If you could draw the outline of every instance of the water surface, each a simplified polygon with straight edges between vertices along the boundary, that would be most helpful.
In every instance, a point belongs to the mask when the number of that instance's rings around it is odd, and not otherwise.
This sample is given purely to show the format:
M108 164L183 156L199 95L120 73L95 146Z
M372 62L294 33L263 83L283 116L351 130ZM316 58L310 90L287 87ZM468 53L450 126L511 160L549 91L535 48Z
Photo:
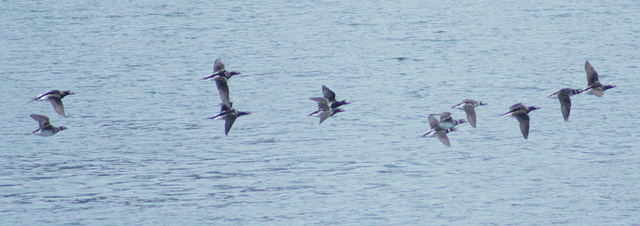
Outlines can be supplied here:
M0 86L5 96L0 114L0 225L63 224L291 224L403 225L410 224L630 224L640 222L638 130L637 110L640 60L640 4L636 1L455 2L441 1L354 2L334 1L284 2L231 1L227 2L95 2L12 1L0 3L0 47ZM463 125L449 136L453 147L446 147L435 138L419 138L428 129L427 114L453 110L455 118L464 118L463 112L449 108L466 97L490 103L478 108L478 129ZM228 69L244 73L229 80L234 107L254 113L238 119L228 136L224 135L224 121L204 119L218 113L220 100L213 82L199 80L211 72L214 58L222 58ZM590 95L574 96L570 121L563 122L558 101L544 97L562 88L585 88L584 61L593 63L603 83L614 82L617 86L600 98ZM319 126L318 119L306 116L317 106L307 98L320 95L323 83L352 104ZM528 141L522 138L515 118L496 117L518 101L543 108L531 113L531 130ZM77 94L63 99L68 117L58 117L48 103L25 103L39 94L52 89L72 90ZM30 134L38 125L28 116L33 113L48 115L53 125L70 128L54 136L45 138Z

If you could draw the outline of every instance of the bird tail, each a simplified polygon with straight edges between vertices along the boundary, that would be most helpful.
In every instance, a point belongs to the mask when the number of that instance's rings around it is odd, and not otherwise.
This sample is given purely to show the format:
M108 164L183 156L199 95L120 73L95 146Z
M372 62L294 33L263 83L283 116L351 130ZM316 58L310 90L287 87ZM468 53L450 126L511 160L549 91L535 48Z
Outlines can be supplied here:
M460 103L451 107L453 109L454 109L459 106L465 104L463 101L462 103Z
M223 115L224 114L220 114L216 115L212 117L206 118L207 119L215 119Z
M435 130L431 130L429 131L420 137L425 137L433 133L434 131L435 133Z
M552 98L557 98L557 94L561 91L558 91L549 95L547 95L547 97Z

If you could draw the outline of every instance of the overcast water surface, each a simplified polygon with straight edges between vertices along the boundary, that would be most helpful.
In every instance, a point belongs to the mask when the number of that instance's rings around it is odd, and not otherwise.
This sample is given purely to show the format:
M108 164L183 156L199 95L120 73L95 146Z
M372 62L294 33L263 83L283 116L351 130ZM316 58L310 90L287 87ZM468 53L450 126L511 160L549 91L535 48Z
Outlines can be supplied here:
M0 2L0 90L3 94L0 116L0 225L78 224L83 225L191 225L195 224L280 225L321 224L355 225L476 224L562 224L591 225L636 224L640 222L640 123L638 119L640 96L640 1L398 1L4 1ZM489 103L477 108L478 128L464 124L448 135L453 147L447 147L434 138L420 138L428 129L427 114L452 111L454 118L464 118L464 112L450 107L467 98ZM228 81L235 109L253 112L237 119L228 137L224 133L224 121L205 119L218 113L220 100L214 82L200 80L211 73L215 58L221 58L228 69L242 72ZM563 121L558 101L545 96L564 88L586 88L584 64L588 59L599 73L601 83L618 85L600 98L585 94L574 96L570 120ZM307 115L318 108L309 98L321 95L322 84L336 92L338 98L353 102L321 124ZM542 108L531 113L531 130L527 141L522 136L515 118L498 116L518 102ZM58 116L48 102L26 102L51 89L70 90L76 93L63 99L68 117ZM49 138L30 134L39 125L28 116L35 113L49 116L53 125L70 128Z

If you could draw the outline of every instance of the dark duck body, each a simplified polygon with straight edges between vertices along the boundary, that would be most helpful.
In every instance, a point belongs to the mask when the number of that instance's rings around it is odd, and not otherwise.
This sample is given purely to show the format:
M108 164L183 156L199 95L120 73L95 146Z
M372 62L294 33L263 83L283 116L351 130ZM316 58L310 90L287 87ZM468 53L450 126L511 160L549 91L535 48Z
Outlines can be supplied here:
M31 132L33 133L42 136L51 136L59 132L60 131L67 129L67 128L63 126L57 127L52 126L49 121L49 118L45 116L36 114L33 114L29 116L38 122L39 124L39 128Z
M216 59L214 62L214 64L213 73L210 75L202 79L207 79L212 78L217 76L219 77L223 77L227 79L231 78L232 76L241 74L240 72L236 71L232 71L230 72L225 69L225 65L222 63L221 59Z
M528 114L530 112L539 109L539 107L535 106L528 106L530 107L525 106L521 103L518 103L510 107L510 111L506 113L502 114L502 116L504 116L510 114L515 117L518 121L520 125L521 132L524 138L528 139L530 120Z
M608 90L609 89L617 87L614 84L604 85L600 83L598 73L590 63L589 61L586 61L585 65L585 69L587 76L588 87L584 90L590 90L590 93L596 95L597 97L601 97L604 95L604 91Z
M452 108L456 108L457 107L462 106L462 108L465 112L467 119L467 120L471 125L474 128L476 128L476 113L475 108L478 106L488 105L487 104L481 101L480 102L473 100L469 99L465 99L460 103L456 105L452 106Z
M66 91L54 90L52 90L39 96L28 102L37 101L49 101L53 107L56 112L63 117L66 116L63 103L62 100L65 96L69 95L73 95L74 93L68 90Z

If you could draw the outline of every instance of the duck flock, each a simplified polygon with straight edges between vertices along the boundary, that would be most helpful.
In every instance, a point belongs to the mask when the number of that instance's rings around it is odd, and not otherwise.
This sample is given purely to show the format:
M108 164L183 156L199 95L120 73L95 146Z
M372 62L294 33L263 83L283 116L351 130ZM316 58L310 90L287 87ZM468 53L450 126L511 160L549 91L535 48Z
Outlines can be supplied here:
M436 137L445 145L452 146L447 134L456 130L456 126L468 122L473 128L477 127L476 107L486 105L485 102L466 99L450 108L464 110L466 114L466 119L454 120L450 111L437 114L429 114L428 119L430 130L421 137ZM242 74L237 71L227 71L220 58L214 61L213 73L202 80L212 79L215 83L222 103L220 113L206 119L225 119L225 136L229 133L234 123L238 117L251 114L251 112L236 110L230 100L230 95L228 81L232 76ZM612 84L604 85L599 81L598 74L590 62L586 60L585 67L587 79L587 87L583 89L564 88L546 97L559 99L561 112L564 120L568 121L571 109L571 96L587 92L601 98L605 90L617 87ZM337 101L335 92L323 85L322 89L323 97L310 97L309 99L317 102L318 109L308 115L320 117L319 125L331 116L344 111L341 107L351 103L346 100ZM536 106L527 106L521 103L516 103L510 107L509 111L499 116L512 116L518 120L523 137L527 140L529 132L529 113L540 108ZM29 101L49 101L57 113L62 117L66 117L62 100L66 96L75 94L70 91L51 90ZM54 127L47 116L32 113L31 117L39 123L39 128L31 132L43 136L50 136L68 128L63 126Z

